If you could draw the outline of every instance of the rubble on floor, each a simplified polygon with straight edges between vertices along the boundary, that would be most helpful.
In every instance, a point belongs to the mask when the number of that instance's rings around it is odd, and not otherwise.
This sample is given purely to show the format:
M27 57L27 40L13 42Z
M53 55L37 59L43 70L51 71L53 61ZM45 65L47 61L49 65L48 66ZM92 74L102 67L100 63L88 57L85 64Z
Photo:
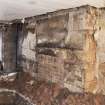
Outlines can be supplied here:
M78 105L105 105L105 96L97 94L98 95L94 95L90 93L75 93L71 92L66 88L62 88L59 84L48 82L41 81L35 80L32 76L27 73L19 73L16 75L16 79L13 81L12 82L3 80L0 81L0 88L3 89L13 90L17 92L19 94L23 95L26 99L30 99L31 102L36 105L77 105L78 102Z

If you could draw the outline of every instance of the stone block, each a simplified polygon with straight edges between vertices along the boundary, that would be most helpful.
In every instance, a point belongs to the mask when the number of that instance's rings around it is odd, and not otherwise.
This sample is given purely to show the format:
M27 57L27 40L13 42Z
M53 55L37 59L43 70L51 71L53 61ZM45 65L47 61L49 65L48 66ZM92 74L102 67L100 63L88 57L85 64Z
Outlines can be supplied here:
M48 81L48 80L50 81L59 83L63 85L64 86L72 85L70 86L72 87L74 86L76 90L76 88L77 86L77 90L75 91L79 91L79 92L83 90L83 67L82 63L83 61L82 56L80 59L80 55L81 57L83 53L82 51L73 51L69 49L67 50L68 49L52 48L39 48L37 49L38 53L37 51L38 56L37 54L38 70L38 77L44 79ZM75 92L74 88L68 88L72 91L73 89ZM78 84L76 85L76 81Z
M67 46L69 48L80 50L82 50L84 48L85 40L85 31L69 31L67 37L66 35L64 42L66 47Z
M64 37L67 36L68 30L67 32L68 22L68 14L66 15L59 16L59 15L55 17L47 18L49 19L44 19L40 21L38 21L37 26L37 45L41 47L45 46L48 47L60 47L64 46L64 41L62 41L66 38Z

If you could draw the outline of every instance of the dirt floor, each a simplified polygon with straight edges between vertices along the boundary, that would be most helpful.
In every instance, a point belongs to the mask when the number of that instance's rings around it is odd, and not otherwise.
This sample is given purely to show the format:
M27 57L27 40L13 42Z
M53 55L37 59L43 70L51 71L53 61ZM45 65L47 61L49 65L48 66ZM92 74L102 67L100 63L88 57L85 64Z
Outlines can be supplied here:
M83 93L85 94L79 93L73 93L68 90L68 89L60 87L58 84L52 83L47 83L43 81L38 81L36 80L27 73L20 73L15 77L17 78L13 81L12 82L3 80L0 81L0 88L3 89L14 90L19 93L23 95L25 97L30 99L33 104L38 105L105 105L105 96L101 95L94 95L90 93Z

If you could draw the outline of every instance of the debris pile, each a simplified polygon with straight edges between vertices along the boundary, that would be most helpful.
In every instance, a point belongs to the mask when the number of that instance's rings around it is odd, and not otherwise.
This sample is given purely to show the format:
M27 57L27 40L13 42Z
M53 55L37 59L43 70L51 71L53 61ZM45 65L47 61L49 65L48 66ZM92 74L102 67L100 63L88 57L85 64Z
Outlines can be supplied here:
M17 93L22 94L26 99L29 98L33 104L38 105L77 105L78 102L78 105L105 105L105 96L97 94L98 95L94 95L90 93L75 93L71 92L66 88L61 87L59 84L49 82L39 81L36 80L27 73L19 73L16 78L13 82L5 81L4 80L0 81L0 88L3 88L17 91Z

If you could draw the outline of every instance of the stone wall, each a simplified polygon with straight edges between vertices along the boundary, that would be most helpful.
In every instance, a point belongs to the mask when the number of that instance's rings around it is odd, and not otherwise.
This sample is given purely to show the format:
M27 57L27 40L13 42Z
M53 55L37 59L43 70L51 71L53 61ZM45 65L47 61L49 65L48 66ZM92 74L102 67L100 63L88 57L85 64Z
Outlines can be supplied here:
M35 26L33 27L30 26L32 25L20 24L18 32L18 55L17 53L18 59L18 64L17 64L19 69L22 70L30 72L34 72L35 74L36 70L35 72L36 68L36 49L35 51L36 45L36 39Z
M65 87L69 88L70 91L80 92L84 92L101 93L105 94L104 83L105 85L104 76L104 72L105 62L104 53L105 45L104 47L105 34L104 36L105 30L105 18L104 14L105 10L104 8L101 9L89 6L83 6L75 8L57 11L38 16L27 18L25 18L25 23L23 23L19 19L20 23L16 22L13 22L16 24L10 25L4 33L5 34L3 38L4 42L4 66L7 71L16 69L17 68L24 71L29 72L32 74L35 74L35 77L39 80L43 80L41 79L51 82L55 82Z
M36 72L36 76L39 80L41 79L46 80L50 82L55 82L62 85L63 86L69 88L69 90L79 92L87 91L91 91L93 92L96 88L96 73L95 75L97 62L96 57L96 42L94 38L95 28L96 21L98 16L98 11L96 8L89 6L84 6L82 7L72 9L62 10L50 13L43 15L30 18L26 18L25 24L23 25L20 33L18 36L19 40L18 41L18 57L19 61L18 66L22 67L23 70L28 71L32 70L35 74ZM31 65L30 63L31 60ZM92 86L90 85L93 84Z
M0 30L0 61L2 61L2 30Z
M16 71L16 66L17 58L16 60L17 56L17 25L15 24L10 24L12 25L7 25L3 31L3 56L4 68L4 72L12 72Z
M93 93L93 88L97 88L95 86L96 79L95 81L96 63L96 43L93 35L95 30L94 27L96 21L97 13L97 9L94 8L89 6L85 6L87 7L83 7L72 9L67 10L58 12L55 15L54 13L48 14L48 17L43 19L37 20L37 48L40 49L37 56L39 56L38 67L38 77L44 78L53 82L57 82L61 84L65 87L69 88L69 90L79 92L88 91L92 91ZM54 63L53 59L55 59ZM93 84L92 86L90 85Z
M84 69L85 71L84 65L85 65L83 57L85 53L84 48L86 41L86 35L88 31L87 30L89 27L89 29L92 28L87 26L86 22L87 20L86 21L87 10L90 8L87 6L85 7L83 7L74 9L70 9L62 11L58 11L53 13L49 13L45 15L40 16L30 19L26 19L26 20L30 25L32 22L36 22L36 50L37 70L37 75L38 79L41 79L46 80L50 82L55 82L62 85L62 86L67 87L72 91L83 92L84 88Z
M101 8L99 9L91 7L90 8L87 17L88 22L91 27L89 30L89 31L86 36L87 37L86 39L86 43L87 43L85 48L86 53L85 58L86 61L85 66L85 82L84 80L85 87L85 91L87 92L98 93L105 94L105 83L104 79L105 79L104 75L105 69L105 43L104 45L105 39L105 14L104 16L105 12L105 8ZM89 33L90 32L92 33Z
M95 37L96 45L97 43L96 50L96 70L95 75L96 73L96 77L97 83L96 81L97 86L96 84L96 90L94 91L100 93L105 94L105 74L104 76L105 72L105 8L101 8L99 11L99 17L97 19L96 25L97 29L94 35Z

